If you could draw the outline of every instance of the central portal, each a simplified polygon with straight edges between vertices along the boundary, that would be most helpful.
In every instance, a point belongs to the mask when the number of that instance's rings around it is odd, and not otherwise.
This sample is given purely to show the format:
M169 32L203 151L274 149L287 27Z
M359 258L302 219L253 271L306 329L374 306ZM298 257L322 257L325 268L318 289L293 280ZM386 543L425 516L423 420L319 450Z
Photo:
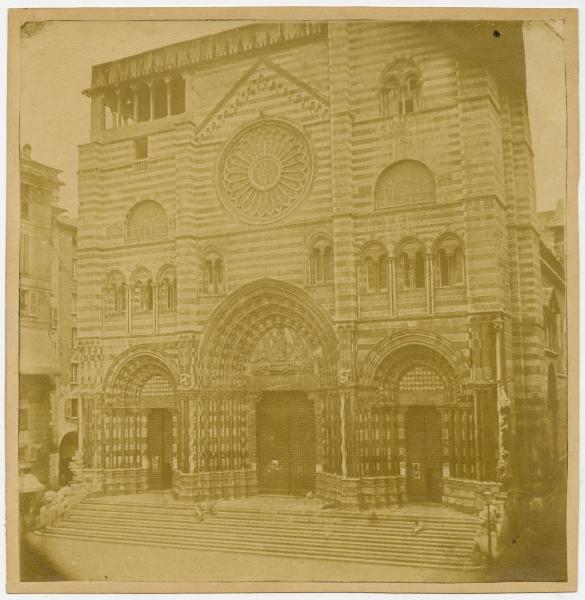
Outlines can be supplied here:
M149 485L150 489L161 490L170 488L172 484L172 453L173 449L172 430L172 417L169 411L164 409L154 409L150 411L148 418L148 451L150 467L149 472Z
M407 469L407 490L409 502L440 502L442 498L442 476L441 465L442 461L441 446L441 416L437 408L425 406L411 406L406 413L405 425Z
M296 391L266 392L257 407L257 452L259 491L265 493L297 495L304 494L315 489L315 471L316 467L315 448L315 420L313 403L304 392Z

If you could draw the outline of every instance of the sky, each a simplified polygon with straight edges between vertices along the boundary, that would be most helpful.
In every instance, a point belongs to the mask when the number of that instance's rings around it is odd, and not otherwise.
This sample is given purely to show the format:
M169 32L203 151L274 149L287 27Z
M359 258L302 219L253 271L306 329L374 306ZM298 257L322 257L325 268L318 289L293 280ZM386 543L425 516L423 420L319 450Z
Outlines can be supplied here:
M21 40L22 64L21 77L20 145L31 144L33 159L61 170L61 179L65 184L61 190L61 204L74 217L77 210L77 146L89 142L90 118L90 100L80 92L90 86L92 65L114 60L151 49L236 27L239 23L226 21L133 21L131 25L123 21L51 21ZM562 38L562 22L529 22L524 25L527 77L527 94L532 133L535 169L537 209L550 210L566 195L565 166L566 161L564 48Z

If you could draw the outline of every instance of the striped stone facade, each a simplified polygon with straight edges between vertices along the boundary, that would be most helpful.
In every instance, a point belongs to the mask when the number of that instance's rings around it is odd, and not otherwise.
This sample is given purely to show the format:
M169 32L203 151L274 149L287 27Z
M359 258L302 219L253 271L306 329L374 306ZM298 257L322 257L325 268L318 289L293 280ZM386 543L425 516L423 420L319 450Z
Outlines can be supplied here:
M308 475L299 461L300 488L346 505L382 505L418 499L436 500L474 510L484 490L527 484L535 463L543 463L516 434L532 435L525 410L545 411L545 356L540 238L537 225L520 28L511 28L502 48L493 49L500 59L497 72L484 58L493 39L488 28L421 23L325 22L253 25L94 67L91 89L92 113L91 142L80 148L79 195L79 313L84 471L98 493L128 493L163 484L185 499L256 494L280 464L263 464L258 406L273 392L303 392L311 402L315 425L314 471ZM155 441L148 421L155 411L168 411L170 426ZM423 427L438 439L434 450L407 434Z

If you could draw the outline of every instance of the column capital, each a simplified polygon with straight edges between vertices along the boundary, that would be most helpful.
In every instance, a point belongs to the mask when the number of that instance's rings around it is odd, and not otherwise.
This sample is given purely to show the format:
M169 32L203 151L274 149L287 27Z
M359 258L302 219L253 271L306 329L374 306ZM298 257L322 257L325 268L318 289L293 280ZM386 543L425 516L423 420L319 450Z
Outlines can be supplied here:
M492 320L492 325L494 329L497 333L501 332L503 328L503 321L501 317L496 317L496 318Z

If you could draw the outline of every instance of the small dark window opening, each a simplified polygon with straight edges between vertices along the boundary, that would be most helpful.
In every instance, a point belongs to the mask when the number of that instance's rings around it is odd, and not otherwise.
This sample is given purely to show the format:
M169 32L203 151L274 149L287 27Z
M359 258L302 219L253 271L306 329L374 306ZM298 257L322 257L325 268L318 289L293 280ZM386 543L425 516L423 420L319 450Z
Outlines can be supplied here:
M138 108L137 113L138 122L142 122L150 120L150 89L145 85L143 84L138 86L137 91L137 96Z
M73 419L78 418L79 412L78 405L79 403L77 398L71 398L70 400L69 413L69 418Z
M167 92L165 82L159 81L154 83L153 88L154 112L154 118L156 119L168 116L167 115Z
M142 160L148 158L148 137L143 137L134 140L135 150L135 160Z
M28 410L24 409L20 409L19 412L19 431L28 431Z
M415 284L416 288L425 288L425 266L423 253L421 251L417 251L415 258Z
M175 77L170 81L171 107L171 114L174 115L185 112L185 81L180 77Z

